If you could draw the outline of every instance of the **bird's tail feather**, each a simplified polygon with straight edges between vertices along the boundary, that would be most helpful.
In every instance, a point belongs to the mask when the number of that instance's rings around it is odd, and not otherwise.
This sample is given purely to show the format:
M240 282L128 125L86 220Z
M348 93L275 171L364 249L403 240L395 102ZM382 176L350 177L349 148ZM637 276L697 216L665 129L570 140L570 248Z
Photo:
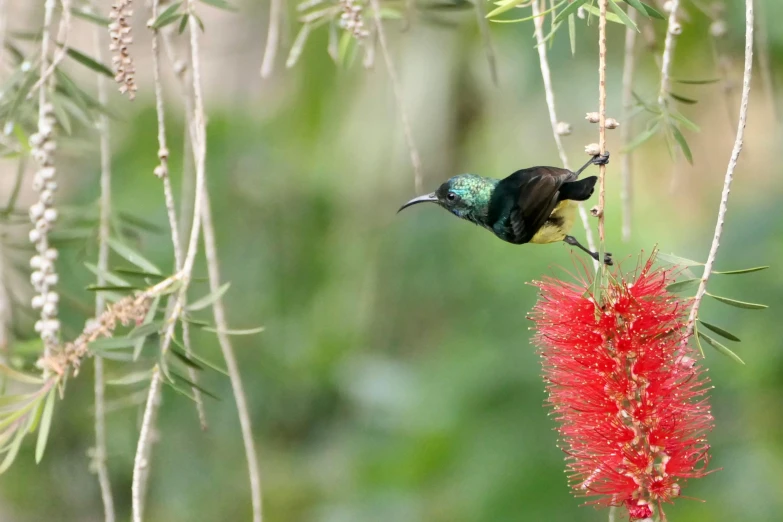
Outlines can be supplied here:
M591 176L577 181L565 183L560 187L558 201L568 200L583 201L590 198L594 191L594 187L597 181L597 176Z

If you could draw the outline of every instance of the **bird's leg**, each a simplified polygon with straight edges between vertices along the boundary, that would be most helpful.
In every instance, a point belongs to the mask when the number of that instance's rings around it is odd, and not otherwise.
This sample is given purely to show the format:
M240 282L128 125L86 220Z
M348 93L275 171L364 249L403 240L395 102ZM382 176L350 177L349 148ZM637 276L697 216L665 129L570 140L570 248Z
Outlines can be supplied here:
M572 246L574 246L582 250L587 253L596 260L600 259L599 258L599 254L597 252L593 252L579 243L575 237L568 235L566 235L563 240L566 243ZM609 266L613 265L612 254L608 252L604 254L604 263Z
M609 161L609 157L610 155L608 151L601 155L600 154L590 157L592 158L576 172L577 177L588 167L592 165L607 165Z

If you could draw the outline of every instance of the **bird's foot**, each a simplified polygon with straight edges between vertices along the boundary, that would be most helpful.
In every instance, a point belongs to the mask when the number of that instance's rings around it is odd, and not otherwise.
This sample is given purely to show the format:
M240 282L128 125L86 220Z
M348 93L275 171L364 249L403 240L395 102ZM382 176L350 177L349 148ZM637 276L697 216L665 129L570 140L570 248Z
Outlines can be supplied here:
M613 266L613 261L612 254L607 252L604 255L604 263L608 266ZM592 257L598 262L599 256L600 255L596 252L592 252L594 253L591 253Z
M592 164L597 165L607 165L609 162L610 153L607 151L603 154L598 154L594 156L592 160Z

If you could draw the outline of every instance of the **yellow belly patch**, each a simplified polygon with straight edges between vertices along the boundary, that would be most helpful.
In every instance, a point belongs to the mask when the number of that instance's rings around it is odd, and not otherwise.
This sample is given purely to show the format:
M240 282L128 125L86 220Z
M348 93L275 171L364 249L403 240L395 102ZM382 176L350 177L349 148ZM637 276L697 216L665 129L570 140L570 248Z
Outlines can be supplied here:
M577 203L571 200L566 200L559 203L555 208L550 216L550 218L533 237L529 243L543 244L562 241L570 231L575 219Z

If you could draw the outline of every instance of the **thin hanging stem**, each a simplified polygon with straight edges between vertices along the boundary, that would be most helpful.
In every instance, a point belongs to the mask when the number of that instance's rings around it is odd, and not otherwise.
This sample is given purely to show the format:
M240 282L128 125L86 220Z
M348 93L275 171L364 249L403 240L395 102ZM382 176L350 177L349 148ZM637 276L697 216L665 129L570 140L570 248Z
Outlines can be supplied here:
M745 52L743 83L737 131L733 148L726 171L713 240L704 269L700 284L693 302L686 328L686 333L683 339L683 348L693 333L700 305L705 294L708 281L710 277L720 244L734 171L743 147L744 132L747 120L753 57L754 29L754 21L753 0L746 0L746 19Z
M101 191L98 241L97 286L105 285L105 274L108 270L110 225L111 217L111 158L109 120L105 114L100 113L98 119L100 150L100 187ZM95 427L95 452L93 458L98 478L104 510L104 522L114 522L115 518L114 504L107 464L107 449L105 419L104 376L103 359L96 354L94 361ZM103 28L96 26L94 30L94 46L97 59L102 63L104 59L104 47L101 41L101 35L104 34ZM107 86L103 75L97 75L98 101L103 106L107 106L108 102ZM96 292L95 307L95 318L100 317L106 305L103 292Z
M559 156L564 168L571 170L567 155L560 135L557 131L558 120L556 110L554 92L543 32L543 21L538 0L534 0L531 5L534 18L534 27L541 73L545 91L545 96L548 109L553 136ZM592 251L596 251L595 241L590 226L588 214L581 201L578 205L579 214L584 228L588 246ZM594 266L598 268L598 261L594 261Z
M679 7L680 0L670 0L669 7L670 10L668 18L667 30L664 45L664 49L661 62L661 80L658 98L659 105L664 106L666 105L670 88L670 73L673 57L676 40L680 25L677 19L677 14Z
M269 22L266 45L260 71L261 78L266 78L270 77L273 71L275 59L278 51L280 37L279 35L283 4L282 0L270 0L270 7Z
M381 9L378 0L370 0L378 38L389 78L395 98L396 102L414 173L414 183L416 191L420 193L423 186L422 167L419 153L414 141L412 132L407 112L405 108L401 85L395 69L386 38L385 32L380 13Z
M621 134L623 146L627 146L631 142L633 125L631 119L634 101L633 96L633 81L635 66L635 45L637 31L631 27L626 28L623 72L622 81L622 100L623 108ZM632 161L632 151L628 152L622 155L621 166L622 238L625 242L630 241L632 220L632 177L631 173ZM637 14L636 9L628 9L628 17L636 24Z
M608 0L599 0L599 118L599 148L601 156L606 153L606 57L607 52L606 41L606 17ZM598 223L599 239L601 247L600 252L604 252L605 238L605 220L604 216L605 202L605 183L606 165L599 165L599 190L598 213Z

